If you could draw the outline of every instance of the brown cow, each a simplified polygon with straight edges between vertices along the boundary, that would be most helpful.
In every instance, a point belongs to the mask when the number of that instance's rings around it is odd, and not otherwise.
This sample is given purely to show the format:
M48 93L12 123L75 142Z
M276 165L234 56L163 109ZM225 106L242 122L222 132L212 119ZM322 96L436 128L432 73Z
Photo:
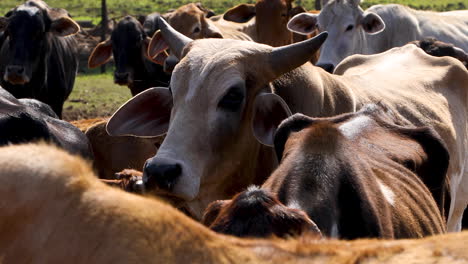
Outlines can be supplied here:
M165 263L169 264L186 263L333 263L337 264L354 263L380 264L385 263L438 263L451 264L467 262L468 258L466 247L468 232L451 234L416 240L399 240L389 241L367 240L349 241L319 240L307 238L296 240L254 240L240 239L214 233L171 207L157 200L123 192L99 182L86 162L57 149L42 145L20 145L0 148L0 216L0 257L3 263L28 263L32 262L47 263Z
M163 141L163 137L149 138L140 138L129 136L117 137L109 136L106 130L106 120L89 127L85 133L89 140L94 154L94 165L100 178L107 179L115 179L114 174L125 169L133 169L142 170L144 164L147 159L155 155L157 150Z
M313 33L306 36L288 31L287 24L290 19L297 14L307 12L304 8L300 6L293 7L291 3L295 0L257 0L256 4L241 4L228 10L223 16L223 19L227 21L231 21L244 24L250 21L254 21L252 26L246 27L249 31L245 33L250 35L255 42L266 44L275 47L283 46L310 38L318 34L318 29ZM312 64L316 62L318 58L318 51L311 60ZM308 11L311 13L315 13L318 11Z
M175 10L162 15L174 29L192 39L211 38L225 38L252 41L252 38L247 34L243 32L245 26L234 23L228 21L224 21L218 17L213 20L209 19L215 14L212 11L205 8L199 3L191 3L182 6ZM172 72L175 66L179 62L178 58L171 53L167 58L164 57L155 61L156 63L163 64L165 72Z
M256 236L264 230L279 229L286 233L300 233L294 229L303 226L293 217L288 217L287 210L263 210L260 201L269 197L269 193L277 195L279 201L271 203L270 208L283 208L284 204L291 208L303 210L315 222L322 233L327 236L348 239L367 237L390 238L418 238L445 232L445 223L431 193L443 203L443 191L449 159L448 153L439 136L432 129L425 127L418 128L395 125L394 117L376 105L368 105L358 112L329 118L311 118L300 114L296 114L282 122L275 135L275 149L281 164L263 185L261 190L248 190L238 195L231 201L218 201L211 204L205 213L204 223L216 231L228 234L247 236ZM260 221L263 219L280 219L277 221Z
M288 105L293 113L299 112L315 117L335 115L359 110L365 104L384 101L393 112L400 114L412 125L433 127L442 138L450 153L449 173L451 185L451 230L455 230L468 199L468 144L468 97L468 71L458 60L448 57L439 58L428 55L414 45L408 45L371 56L356 55L346 60L336 68L336 74L330 74L307 62L328 36L324 32L310 40L276 48L252 42L226 39L208 39L192 40L182 35L160 19L163 39L152 39L151 43L167 42L171 49L181 60L173 72L170 88L153 88L133 98L118 110L108 122L107 131L114 135L153 136L168 133L156 156L146 162L143 178L174 196L183 199L198 218L211 201L230 198L250 185L263 183L277 164L272 148L260 145L256 137L270 144L277 124L289 113Z

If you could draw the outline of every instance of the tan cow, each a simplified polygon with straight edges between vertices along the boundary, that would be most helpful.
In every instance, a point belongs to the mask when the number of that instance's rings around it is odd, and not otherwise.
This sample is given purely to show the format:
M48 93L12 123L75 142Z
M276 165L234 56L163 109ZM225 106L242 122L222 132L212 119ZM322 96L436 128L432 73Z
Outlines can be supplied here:
M440 58L429 56L414 45L409 45L372 56L354 56L343 62L336 70L336 75L329 74L307 62L327 37L325 32L307 41L276 48L251 42L221 39L203 39L193 41L185 37L160 20L162 33L171 49L182 60L175 69L171 81L171 89L155 88L135 97L117 111L108 123L107 130L113 135L155 136L167 132L166 137L156 156L147 161L143 179L154 183L166 192L185 200L191 211L199 217L208 203L214 200L228 198L253 183L262 183L276 166L276 159L270 147L260 145L256 138L271 142L277 124L288 115L289 111L281 98L288 104L293 113L298 112L317 117L356 111L368 103L376 103L383 100L393 112L401 114L414 125L434 127L447 146L450 154L449 176L451 181L452 211L450 230L454 230L466 206L465 190L468 186L465 167L468 153L467 130L468 72L458 60L447 57ZM161 42L163 38L153 38L152 42ZM274 90L275 94L262 92Z
M5 263L151 263L183 264L188 263L332 263L416 263L435 263L454 264L468 261L466 246L468 232L433 237L417 240L399 240L389 241L367 240L348 241L320 240L306 237L298 240L245 240L217 234L190 219L171 207L157 200L127 193L105 185L98 180L87 163L60 150L43 145L20 145L0 148L0 216L0 259Z

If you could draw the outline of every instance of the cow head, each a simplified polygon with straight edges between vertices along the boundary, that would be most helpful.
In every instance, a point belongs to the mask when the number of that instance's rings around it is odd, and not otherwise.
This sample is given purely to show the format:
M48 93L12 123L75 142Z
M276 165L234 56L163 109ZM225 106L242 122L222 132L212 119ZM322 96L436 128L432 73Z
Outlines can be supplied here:
M184 35L192 39L211 38L223 38L221 31L217 28L209 18L214 15L214 12L205 8L199 3L190 3L164 15L164 17L173 28ZM154 61L163 65L166 72L171 72L179 61L179 59L171 51L168 57L161 60Z
M256 40L257 42L267 44L276 47L291 44L293 41L292 33L288 30L287 25L288 22L291 17L299 13L305 12L306 10L299 6L293 8L292 5L293 0L258 0L255 5L251 4L241 4L230 9L223 15L224 20L240 23L245 23L255 17L257 39Z
M309 34L313 32L317 29L320 31L327 31L330 35L322 47L317 65L331 72L338 63L348 56L362 52L366 33L371 35L381 33L385 28L385 24L381 17L374 13L370 12L364 12L359 6L360 0L332 0L323 3L323 8L319 14L305 13L297 15L290 20L287 27L292 31L301 34Z
M146 34L141 23L138 20L131 16L127 16L120 21L112 32L111 38L109 40L99 43L95 48L89 58L88 65L91 69L97 67L106 63L114 56L116 67L114 74L114 80L116 84L123 85L130 85L134 80L135 72L144 68L144 61L150 39Z
M367 105L361 111L328 118L312 118L299 114L295 114L282 122L275 134L275 150L282 162L264 185L278 195L278 199L285 204L304 210L315 222L324 235L331 236L343 235L347 238L345 234L370 233L379 231L365 230L351 223L368 223L368 226L378 226L378 221L375 215L366 210L372 207L366 194L358 190L350 190L348 186L356 186L362 177L355 174L372 173L363 169L367 166L382 173L391 173L396 170L407 175L415 174L421 181L421 186L427 187L438 204L441 212L445 209L447 187L445 183L449 159L447 150L442 140L432 128L407 126L396 114L381 105Z
M24 4L16 8L5 17L0 17L0 31L3 31L8 41L4 42L1 48L1 62L3 73L3 79L8 82L15 85L22 85L27 83L31 80L33 72L40 67L39 65L45 61L50 51L51 42L50 35L62 36L68 36L77 33L80 28L73 20L69 18L65 12L59 12L59 8L55 11L41 5L42 1L29 1Z
M296 236L308 232L321 236L320 231L312 220L303 211L285 206L272 194L266 190L251 186L245 191L236 195L232 200L220 200L211 203L205 211L202 221L204 225L217 232L242 237L267 237L274 236L284 238L291 236Z
M289 109L280 97L269 92L269 82L281 75L307 62L309 56L315 52L326 37L326 33L314 39L284 47L276 48L251 42L221 39L202 39L193 41L175 30L161 19L160 24L161 31L154 35L149 48L149 55L154 58L158 52L168 46L180 60L173 73L169 89L155 88L128 102L110 119L107 129L110 134L117 135L155 136L164 132L168 126L167 135L156 156L146 162L144 180L149 183L154 181L154 185L188 201L210 192L223 192L222 188L231 187L238 179L231 179L232 175L246 171L252 172L256 166L255 153L258 153L260 145L256 142L252 128L256 137L271 145L275 127L279 121L289 115Z

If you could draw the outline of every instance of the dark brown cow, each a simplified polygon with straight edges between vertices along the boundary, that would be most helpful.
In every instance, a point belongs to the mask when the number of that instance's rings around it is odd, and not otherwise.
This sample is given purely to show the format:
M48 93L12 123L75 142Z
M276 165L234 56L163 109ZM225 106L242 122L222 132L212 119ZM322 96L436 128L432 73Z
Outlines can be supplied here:
M400 126L394 116L375 105L368 105L358 112L330 118L311 118L301 114L297 114L283 121L276 132L275 147L278 157L282 161L279 167L262 186L266 194L258 190L247 190L231 201L218 201L211 205L205 215L205 221L213 230L236 235L251 235L256 236L265 229L292 228L289 233L295 233L300 224L290 225L290 217L281 217L279 210L260 210L257 200L266 198L270 192L276 195L281 203L276 201L270 208L282 208L283 204L292 208L304 210L325 236L353 239L364 237L397 238L416 238L445 232L445 222L431 192L439 203L443 207L443 188L449 160L448 152L436 132L426 127L417 128ZM266 222L256 220L269 218L281 220ZM209 211L219 211L217 218Z

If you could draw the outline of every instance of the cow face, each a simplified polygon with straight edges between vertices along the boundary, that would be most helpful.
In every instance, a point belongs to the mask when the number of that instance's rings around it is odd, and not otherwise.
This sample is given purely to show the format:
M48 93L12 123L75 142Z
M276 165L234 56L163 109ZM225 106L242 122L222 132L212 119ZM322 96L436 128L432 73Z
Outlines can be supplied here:
M205 8L199 3L191 3L186 5L185 5L172 12L167 14L166 17L170 25L179 32L192 39L211 38L223 38L223 37L220 31L209 18L215 13ZM163 63L165 72L171 72L179 61L179 60L174 54L170 53L167 59Z
M4 80L15 85L22 85L27 83L31 80L33 72L37 71L39 64L45 61L51 45L50 34L61 36L67 36L79 32L79 26L72 20L65 16L53 17L49 15L48 11L28 3L20 6L10 13L9 17L1 19L0 27L8 41L4 42L2 48L2 54L1 62L3 70L3 76Z
M160 20L160 26L163 39L156 36L152 38L149 56L154 57L153 51L166 46L153 43L164 40L174 54L178 55L181 60L173 72L170 90L160 88L136 97L121 108L111 119L108 124L108 133L115 135L131 134L141 136L155 136L169 126L166 137L156 156L148 160L144 169L144 181L175 196L191 201L201 195L206 197L210 193L217 193L219 198L225 196L223 188L229 188L243 180L232 176L243 171L251 171L257 162L255 156L260 147L255 137L267 144L272 144L274 130L278 123L290 113L288 108L281 98L271 93L261 93L262 90L269 92L268 82L280 75L305 63L308 55L313 54L326 37L326 34L288 48L275 48L251 42L217 39L204 39L192 41L169 26L164 20ZM160 109L165 104L168 108Z
M113 54L116 66L114 74L114 80L116 84L123 85L128 85L135 81L135 71L138 69L144 69L144 60L150 39L146 35L140 22L133 17L127 16L121 20L113 31L110 39L101 43L95 48L90 56L88 64L91 69L107 63Z
M304 13L297 15L290 20L287 27L292 31L301 34L312 34L316 28L320 31L327 31L330 36L321 48L320 55L317 65L322 67L328 71L332 72L335 66L345 58L353 54L362 53L366 33L367 34L377 34L383 31L385 27L383 20L376 14L369 12L364 12L358 5L359 1L351 0L335 0L327 2L319 14Z
M211 203L206 210L202 219L202 223L217 232L242 237L268 237L273 236L285 238L291 236L296 236L308 232L321 236L320 231L312 220L302 211L292 208L288 208L278 201L276 197L268 191L252 186L245 191L236 195L232 200L222 200Z

